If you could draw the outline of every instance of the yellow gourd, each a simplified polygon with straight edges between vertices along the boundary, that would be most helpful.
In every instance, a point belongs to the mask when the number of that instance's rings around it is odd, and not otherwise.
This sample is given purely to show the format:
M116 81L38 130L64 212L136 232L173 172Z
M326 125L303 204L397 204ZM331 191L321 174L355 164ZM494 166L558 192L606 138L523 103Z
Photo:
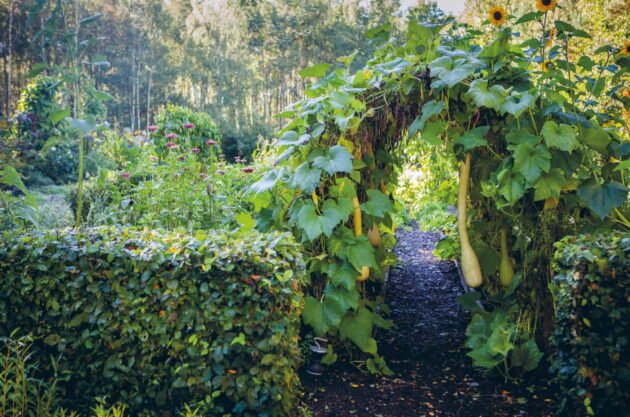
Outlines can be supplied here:
M353 223L354 233L356 237L362 235L362 216L359 199L356 196L353 200ZM369 267L364 265L361 269L361 274L356 277L357 281L361 282L367 280L369 277Z
M482 283L482 273L478 259L469 241L467 226L467 203L471 163L471 154L467 153L465 161L460 165L460 170L457 217L458 228L461 250L461 268L467 285L474 288L479 287Z
M372 228L367 232L368 239L373 247L377 248L380 247L382 240L381 242L381 237L380 232L376 223L373 223Z
M500 282L502 286L507 287L511 285L514 274L512 263L510 259L509 254L507 243L507 233L505 229L501 229L500 233L501 245L501 255L499 275Z

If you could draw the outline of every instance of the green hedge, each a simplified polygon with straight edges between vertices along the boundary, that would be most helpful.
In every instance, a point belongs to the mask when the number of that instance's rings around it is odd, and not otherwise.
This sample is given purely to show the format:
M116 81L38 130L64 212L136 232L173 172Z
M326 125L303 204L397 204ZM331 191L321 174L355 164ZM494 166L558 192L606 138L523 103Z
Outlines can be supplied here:
M560 384L563 395L560 413L572 417L590 415L615 417L627 414L630 401L630 279L630 235L610 232L604 235L588 235L566 238L556 245L555 263L557 274L551 287L556 303L556 318L554 332L551 339L555 349L551 359L552 369Z
M303 302L299 284L304 272L299 249L287 234L237 236L216 232L198 232L195 236L146 230L100 228L81 231L64 231L0 237L0 336L18 328L39 338L33 349L45 373L51 357L59 359L57 370L62 397L75 408L91 406L91 398L106 395L109 401L123 401L135 413L146 410L172 416L186 404L201 407L205 415L278 416L291 414L299 383L296 371L299 364L299 317Z

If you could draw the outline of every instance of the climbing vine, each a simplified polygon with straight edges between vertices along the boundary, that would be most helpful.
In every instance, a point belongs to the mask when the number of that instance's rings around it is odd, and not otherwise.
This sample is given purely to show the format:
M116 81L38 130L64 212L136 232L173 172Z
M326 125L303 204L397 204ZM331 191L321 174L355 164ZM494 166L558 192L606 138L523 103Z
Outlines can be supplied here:
M252 187L257 192L258 228L290 228L301 241L309 259L310 284L303 319L317 335L328 335L338 341L350 341L370 357L364 363L371 372L389 372L374 339L374 330L391 326L385 318L387 310L379 295L387 268L396 262L390 250L394 242L392 216L397 208L392 193L407 142L419 141L442 146L461 164L459 222L465 280L489 295L512 295L516 308L511 308L505 319L514 329L503 333L501 343L478 344L473 358L478 366L503 364L517 333L524 340L534 336L543 318L543 329L552 311L547 289L553 243L566 234L584 228L628 228L627 188L630 148L627 126L621 115L630 108L630 99L623 83L628 80L629 47L602 46L589 56L573 57L572 45L591 35L560 20L553 21L547 9L529 13L518 19L510 18L503 7L490 14L487 32L470 30L448 19L436 24L410 19L405 33L395 38L389 25L372 30L366 35L378 46L365 68L350 71L353 56L340 58L341 69L322 64L304 69L300 75L317 79L307 91L307 96L279 116L290 120L278 134L276 166ZM539 36L528 40L518 39L517 28L525 23L540 26ZM489 35L493 41L481 45Z

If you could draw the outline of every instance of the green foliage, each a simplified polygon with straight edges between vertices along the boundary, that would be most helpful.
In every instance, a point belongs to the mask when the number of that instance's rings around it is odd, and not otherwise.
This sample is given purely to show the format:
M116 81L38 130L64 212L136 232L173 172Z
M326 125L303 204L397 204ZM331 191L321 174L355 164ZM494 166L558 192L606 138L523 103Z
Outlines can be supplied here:
M550 287L555 298L556 314L553 334L551 339L554 349L551 359L551 368L562 390L562 399L559 415L574 416L594 415L604 417L626 415L630 396L627 387L630 382L630 344L628 337L630 329L630 236L626 233L607 233L566 237L557 244L554 258L556 275Z
M27 329L37 338L32 350L42 372L50 372L50 355L60 358L56 368L65 377L58 382L65 402L89 407L89 398L102 395L125 402L133 413L148 410L173 414L187 402L206 413L241 415L259 414L286 415L292 410L297 393L298 333L302 299L298 287L303 275L299 252L287 234L261 235L254 233L244 235L197 232L195 236L136 229L101 228L78 231L38 232L22 235L6 234L0 242L0 318L0 332L6 335L14 329Z

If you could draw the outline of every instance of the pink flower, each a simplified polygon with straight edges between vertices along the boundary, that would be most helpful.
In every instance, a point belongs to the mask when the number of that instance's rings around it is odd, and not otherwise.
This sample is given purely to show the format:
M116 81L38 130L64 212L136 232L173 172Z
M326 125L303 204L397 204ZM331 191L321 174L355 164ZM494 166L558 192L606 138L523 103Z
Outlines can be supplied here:
M206 145L212 146L217 145L217 142L213 140L207 140L206 143Z
M245 173L252 173L254 171L253 167L246 167L241 170Z
M198 148L192 148L191 151L193 153L200 153L201 150Z
M224 175L225 173L225 171L221 170L217 170L216 173L220 175Z
M208 178L208 175L204 173L201 173L200 176L201 179L204 180Z
M217 166L222 167L225 165L223 162L219 162L218 164L217 162Z
M183 156L178 157L179 162L180 161L184 161L186 160L186 156L182 155Z
M185 123L184 125L183 123L183 128L187 129L191 129L195 128L195 125L190 123Z
M121 176L124 180L128 180L130 176L131 175L127 172L123 172L122 174L121 172Z
M174 139L178 137L177 134L173 133L168 133L166 136L167 139Z
M179 147L179 145L173 142L169 142L165 144L166 148L171 149L175 149Z
M153 132L157 131L158 127L159 126L154 125L150 125L147 127L148 131Z

